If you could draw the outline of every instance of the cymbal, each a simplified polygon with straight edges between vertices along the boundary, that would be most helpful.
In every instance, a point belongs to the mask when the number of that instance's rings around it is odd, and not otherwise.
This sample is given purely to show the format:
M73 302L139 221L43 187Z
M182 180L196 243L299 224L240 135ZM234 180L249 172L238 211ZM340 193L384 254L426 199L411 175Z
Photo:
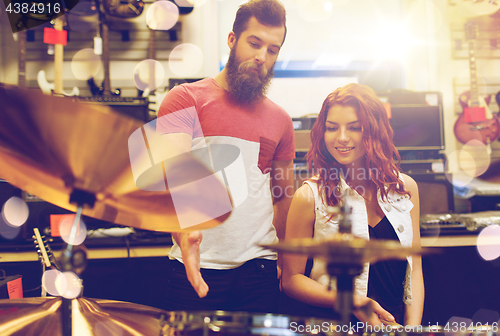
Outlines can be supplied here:
M211 171L189 152L160 162L152 162L146 139L140 136L142 144L135 143L130 139L137 139L137 134L144 134L146 125L132 118L116 112L107 106L78 103L67 97L46 96L37 91L8 86L0 87L0 96L2 115L0 126L0 177L15 186L46 201L71 211L77 211L77 205L70 198L76 191L83 195L82 199L90 199L90 206L83 206L83 215L126 226L155 231L172 232L205 229L218 225L228 218L232 208L226 187Z
M77 334L92 335L160 335L163 323L162 316L166 316L167 311L142 305L119 301L83 298L78 298L71 301L72 309L72 328ZM0 300L0 308L3 312L0 316L0 335L24 335L55 336L62 335L62 298L46 297L37 297L35 298L11 299Z
M288 241L271 244L261 246L278 251L299 254L304 254L309 256L322 257L328 261L333 263L344 264L362 264L366 262L372 263L383 260L394 259L404 259L410 255L418 255L430 252L429 250L421 248L407 247L402 247L399 242L387 240L367 240L348 233L338 233L321 240L312 238L294 239Z

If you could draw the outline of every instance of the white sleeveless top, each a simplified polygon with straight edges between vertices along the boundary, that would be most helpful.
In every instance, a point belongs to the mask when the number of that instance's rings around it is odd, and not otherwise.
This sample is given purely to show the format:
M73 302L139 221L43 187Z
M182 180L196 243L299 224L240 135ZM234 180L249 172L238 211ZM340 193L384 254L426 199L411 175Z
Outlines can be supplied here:
M413 238L412 223L410 211L413 207L408 195L401 195L395 192L389 192L387 201L383 201L379 190L378 195L379 204L385 215L393 227L403 247L411 247ZM340 190L342 195L347 191L347 202L352 206L353 210L351 217L352 223L352 234L365 239L369 240L369 233L367 213L364 198L351 188L347 184L342 178L341 180ZM304 182L309 185L313 192L315 201L315 212L314 239L323 239L338 232L339 226L338 219L327 220L330 216L326 210L326 206L324 200L324 195L320 198L316 177L311 180ZM320 258L314 258L314 264L309 277L326 286L336 290L336 282L333 277L330 282L330 277L326 270L326 264L324 259ZM367 297L369 263L365 263L362 274L355 278L355 294ZM403 302L408 305L411 305L411 280L412 260L411 256L407 257L408 263L404 286L404 295Z

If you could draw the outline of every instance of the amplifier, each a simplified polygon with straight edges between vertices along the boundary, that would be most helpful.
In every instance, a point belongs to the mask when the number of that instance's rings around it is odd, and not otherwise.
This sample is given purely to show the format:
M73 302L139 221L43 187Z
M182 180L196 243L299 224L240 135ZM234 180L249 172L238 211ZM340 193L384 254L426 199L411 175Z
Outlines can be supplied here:
M420 199L420 215L431 214L442 214L454 212L455 208L454 203L454 199L453 186L444 173L408 173L414 179L418 186Z
M306 118L292 118L294 130L295 130L295 152L308 152L311 142L310 137L310 131L316 120L317 119L308 117Z
M148 98L140 97L131 97L109 96L94 96L90 97L74 97L75 101L82 103L94 104L101 105L106 105L112 108L116 111L123 114L127 115L145 122L149 122L149 102Z

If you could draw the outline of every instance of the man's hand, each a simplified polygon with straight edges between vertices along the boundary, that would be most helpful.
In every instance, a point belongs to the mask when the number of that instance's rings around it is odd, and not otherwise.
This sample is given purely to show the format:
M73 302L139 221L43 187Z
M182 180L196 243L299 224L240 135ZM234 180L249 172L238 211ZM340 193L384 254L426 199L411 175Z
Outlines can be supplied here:
M359 320L369 325L374 325L393 324L395 321L394 317L388 312L381 307L379 303L369 298L355 295L353 299L354 310L353 313Z
M195 290L200 298L206 297L209 289L208 286L202 277L200 270L200 252L199 247L202 240L202 231L194 231L189 233L184 233L176 235L176 239L181 249L183 261L186 271L187 277L192 286Z

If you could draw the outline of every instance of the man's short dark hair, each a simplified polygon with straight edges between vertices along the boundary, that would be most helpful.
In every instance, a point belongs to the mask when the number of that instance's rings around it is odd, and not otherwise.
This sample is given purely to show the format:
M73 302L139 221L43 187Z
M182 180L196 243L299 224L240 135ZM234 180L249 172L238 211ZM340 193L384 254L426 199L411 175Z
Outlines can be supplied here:
M286 11L283 5L278 0L250 0L250 1L241 5L237 11L235 20L233 26L233 31L237 39L240 37L241 33L245 31L248 27L248 23L251 17L255 17L259 23L267 26L278 27L285 26L285 31L283 41L284 42L286 35Z

